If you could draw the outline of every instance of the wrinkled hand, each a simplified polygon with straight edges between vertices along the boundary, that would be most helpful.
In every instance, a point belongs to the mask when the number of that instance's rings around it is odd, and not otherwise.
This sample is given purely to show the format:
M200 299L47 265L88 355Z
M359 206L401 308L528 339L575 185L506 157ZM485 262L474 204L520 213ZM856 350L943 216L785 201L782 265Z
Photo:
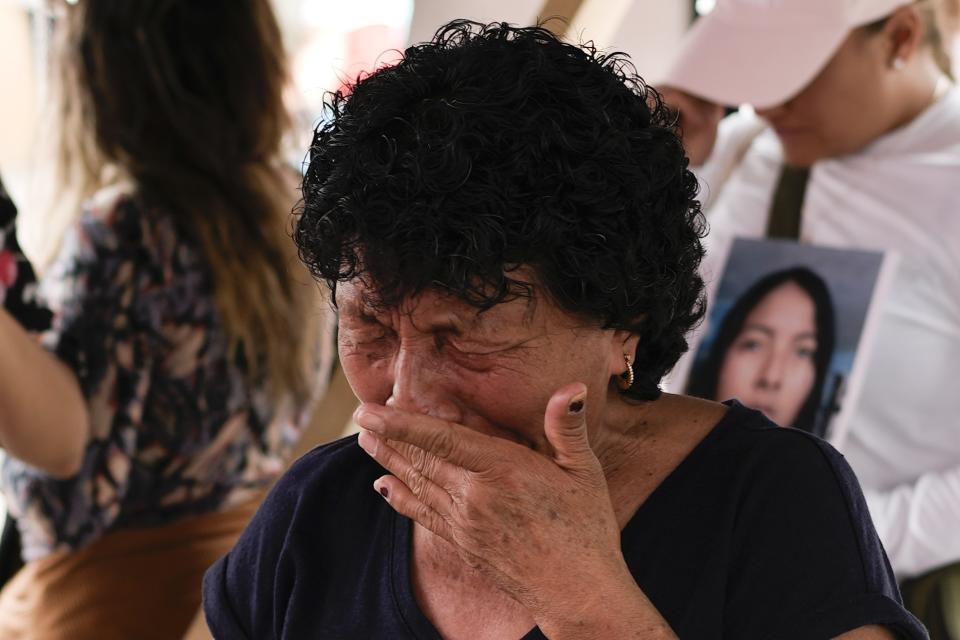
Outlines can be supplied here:
M628 580L635 587L620 552L620 533L601 465L588 444L586 424L586 387L578 383L564 386L553 395L545 411L544 432L554 452L550 457L508 440L481 434L462 425L378 405L363 404L354 416L361 427L360 446L394 475L379 478L374 485L396 510L449 542L466 563L484 573L499 587L531 611L535 618L554 614L559 606L575 608L584 592L577 586Z
M718 126L724 115L724 108L720 105L698 97L676 88L666 86L657 88L665 103L679 114L678 122L684 147L692 165L697 166L702 165L710 155L716 142Z

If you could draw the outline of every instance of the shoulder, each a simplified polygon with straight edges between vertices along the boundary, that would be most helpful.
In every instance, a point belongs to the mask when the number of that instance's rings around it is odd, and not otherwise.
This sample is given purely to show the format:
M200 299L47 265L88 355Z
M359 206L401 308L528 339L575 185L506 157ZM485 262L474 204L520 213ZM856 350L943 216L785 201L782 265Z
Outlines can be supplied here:
M109 325L120 309L131 307L136 297L132 293L144 285L143 271L155 273L156 269L143 269L144 264L153 262L150 252L144 250L144 218L134 197L124 190L111 189L99 192L87 203L77 219L66 229L55 258L40 280L39 295L43 302L54 314L54 325L60 330L82 319L85 323L96 317Z
M349 519L352 513L368 503L378 504L371 483L386 472L361 450L354 435L315 448L298 459L279 479L269 493L237 545L237 550L257 539L255 546L260 549L288 545L284 552L300 553L294 547L302 531L310 531L312 535L317 535L323 524L333 517L343 520Z
M277 482L232 550L208 569L203 582L203 601L208 624L218 637L270 637L283 619L283 612L297 596L294 591L307 578L300 573L307 566L311 584L322 582L324 570L334 563L338 554L348 554L359 545L366 545L369 540L358 538L357 532L372 530L367 524L378 509L382 511L385 504L372 490L372 481L385 472L361 450L352 436L317 448L304 455Z
M170 247L181 241L172 217L161 207L152 206L144 201L135 188L129 185L118 185L98 191L84 206L74 231L80 244L100 253L115 253L139 261L159 261L170 252Z
M282 520L292 517L297 504L305 500L310 502L314 508L345 493L365 488L371 490L370 483L385 472L360 448L354 435L317 447L300 457L278 481L264 503L263 508L269 509Z
M150 236L148 222L140 202L129 188L113 187L98 192L87 201L75 221L66 229L55 258L43 279L55 283L63 279L79 280L76 285L81 286L91 280L99 286L98 278L116 276L122 280L132 278L129 262L142 262L150 257L143 249ZM53 285L48 283L44 286L48 289Z
M854 570L853 580L866 590L896 593L896 588L885 554L873 526L859 483L847 462L829 443L804 431L779 427L757 412L734 403L720 429L714 449L713 464L732 466L729 498L736 514L732 534L741 554L755 554L762 548L776 553L792 546L799 547L827 563L835 560Z
M729 410L723 420L717 427L720 431L718 441L722 446L741 448L758 470L774 472L783 468L785 462L791 470L797 465L803 468L813 465L824 470L829 469L834 473L853 476L843 457L830 444L818 437L798 429L779 427L760 412L746 407L735 401L729 401ZM772 456L777 459L778 464L764 464Z
M903 609L895 579L868 512L859 484L846 461L832 446L811 434L774 425L759 413L734 404L716 442L714 461L734 466L729 492L731 580L730 585L730 625L745 625L734 637L748 637L746 628L780 629L769 637L830 637L865 624L887 623L912 637L923 637L915 620Z
M779 427L759 413L735 403L731 408L718 443L726 458L734 455L739 460L738 469L741 482L741 500L782 501L790 504L793 509L819 509L834 508L843 512L853 525L871 526L859 483L844 457L825 441L804 431Z
M277 489L289 486L304 489L310 487L321 487L333 481L339 485L362 482L373 473L386 473L357 445L357 435L352 435L315 447L293 462L288 470L276 484Z
M947 162L955 168L960 148L960 90L955 86L913 120L900 128L884 135L867 148L867 156L879 154L888 155L903 162L905 153L936 162L932 166ZM925 158L929 154L933 154L934 158Z
M169 294L167 288L186 271L202 268L197 255L178 228L172 216L165 209L146 204L133 186L119 185L100 190L86 202L78 217L66 231L54 261L42 277L41 294L51 309L74 306L77 301L95 297L100 301L111 305L148 306L154 315Z
M252 552L287 553L299 554L305 550L297 548L302 534L307 531L308 547L314 547L320 537L336 536L342 527L332 528L325 526L333 517L342 523L362 517L365 510L382 506L383 502L372 488L373 481L386 472L360 448L355 435L317 447L298 459L273 487L238 542L232 554L244 554Z
M141 226L143 219L143 212L134 188L129 185L117 185L99 190L85 202L78 221L78 227L93 234L97 238L105 238L115 234L131 226Z

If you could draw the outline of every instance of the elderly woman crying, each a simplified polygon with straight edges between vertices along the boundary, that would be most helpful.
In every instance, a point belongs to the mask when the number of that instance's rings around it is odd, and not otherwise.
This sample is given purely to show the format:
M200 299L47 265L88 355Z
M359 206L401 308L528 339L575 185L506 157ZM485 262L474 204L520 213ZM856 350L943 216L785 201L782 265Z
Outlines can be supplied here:
M743 407L660 393L658 382L686 348L685 335L702 315L701 242L704 227L693 178L669 113L623 57L561 42L546 30L456 21L442 28L431 42L408 49L400 63L358 81L348 98L338 94L314 139L296 236L303 259L335 292L342 366L362 405L356 415L362 433L310 452L280 481L238 543L205 577L205 613L219 638L795 638L924 638L924 629L901 607L894 580L847 465L828 445L801 431L778 429L761 414Z

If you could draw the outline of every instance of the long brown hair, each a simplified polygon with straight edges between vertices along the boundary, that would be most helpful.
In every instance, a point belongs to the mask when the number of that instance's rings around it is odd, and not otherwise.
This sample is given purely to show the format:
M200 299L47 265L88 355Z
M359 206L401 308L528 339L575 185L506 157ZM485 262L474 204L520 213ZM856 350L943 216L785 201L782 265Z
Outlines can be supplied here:
M290 235L290 211L296 199L295 182L286 179L279 158L289 119L281 98L288 73L281 35L268 0L83 0L66 8L56 29L51 131L57 154L53 196L46 210L46 242L35 248L42 267L54 253L66 224L78 214L80 202L111 182L129 180L143 200L173 215L179 231L192 238L201 248L214 280L215 297L234 350L243 354L252 375L264 372L275 397L290 392L303 399L308 393L320 312L316 304L317 290L299 262Z

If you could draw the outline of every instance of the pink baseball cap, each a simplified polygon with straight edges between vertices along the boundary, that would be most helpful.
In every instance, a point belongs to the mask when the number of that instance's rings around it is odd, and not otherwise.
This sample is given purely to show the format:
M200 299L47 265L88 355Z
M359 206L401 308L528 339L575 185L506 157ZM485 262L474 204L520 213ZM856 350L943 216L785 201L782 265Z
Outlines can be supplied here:
M685 36L680 50L663 83L724 105L750 104L758 108L777 106L797 94L822 70L852 29L881 19L913 0L717 0L715 10L697 21Z

